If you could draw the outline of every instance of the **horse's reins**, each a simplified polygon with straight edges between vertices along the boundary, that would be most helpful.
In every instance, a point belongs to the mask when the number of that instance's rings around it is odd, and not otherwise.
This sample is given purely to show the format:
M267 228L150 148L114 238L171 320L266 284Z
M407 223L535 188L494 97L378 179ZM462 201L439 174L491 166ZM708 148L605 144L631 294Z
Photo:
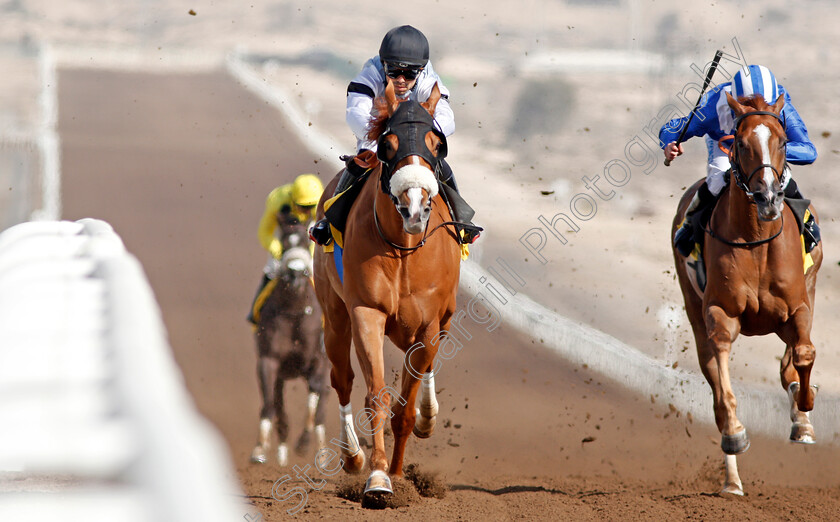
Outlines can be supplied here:
M773 164L763 163L757 166L745 179L740 167L740 163L734 143L731 151L727 151L720 142L731 137L734 141L735 135L729 135L719 138L719 147L730 155L730 173L737 187L744 191L751 202L755 204L754 193L749 190L749 184L756 173L765 168L770 168L781 180L782 176ZM781 215L780 228L775 234L767 238L754 241L737 242L726 239L714 233L711 227L711 217L704 231L709 236L730 246L749 248L750 247L768 243L778 237L784 229L784 208ZM758 115L769 115L777 119L784 130L784 122L779 115L770 111L758 110L745 113L736 118L734 124L736 132L745 117Z

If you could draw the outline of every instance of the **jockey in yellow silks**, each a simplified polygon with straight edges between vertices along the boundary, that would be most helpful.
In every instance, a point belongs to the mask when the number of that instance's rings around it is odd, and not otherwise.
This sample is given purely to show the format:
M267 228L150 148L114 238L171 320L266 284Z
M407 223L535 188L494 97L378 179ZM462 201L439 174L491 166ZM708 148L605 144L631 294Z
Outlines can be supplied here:
M263 271L263 276L247 318L255 326L259 323L260 311L271 289L268 284L276 277L283 252L282 239L279 235L279 229L277 221L277 216L286 206L291 213L303 223L311 222L315 219L317 205L323 192L323 185L319 178L313 174L302 174L291 183L280 186L271 191L267 197L264 211L259 223L257 235L260 243L269 255ZM313 242L309 249L315 248Z

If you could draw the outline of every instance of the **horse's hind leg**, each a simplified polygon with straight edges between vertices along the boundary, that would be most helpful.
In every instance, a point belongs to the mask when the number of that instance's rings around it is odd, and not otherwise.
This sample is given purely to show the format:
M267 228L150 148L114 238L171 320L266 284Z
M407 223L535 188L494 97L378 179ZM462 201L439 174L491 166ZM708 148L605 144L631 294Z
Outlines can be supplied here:
M432 342L432 336L428 336L407 350L402 376L402 385L401 396L403 400L397 403L391 421L395 441L390 470L391 475L401 476L404 458L406 442L413 430L416 435L418 430L417 423L421 424L421 435L430 436L434 426L434 419L437 413L438 406L434 394L434 376L431 372L434 359L437 352L437 345ZM418 416L414 406L418 392L423 387Z
M780 335L787 344L785 352L781 362L780 374L782 386L786 389L791 405L790 414L792 425L790 440L794 442L811 444L816 442L816 436L808 414L813 408L817 390L817 386L810 384L810 373L815 359L816 351L810 340L811 315L809 310L797 313L783 330Z
M267 455L270 449L271 430L276 412L275 405L273 399L275 383L277 376L278 363L277 359L269 356L261 356L258 360L257 370L260 383L260 389L263 400L263 406L261 410L260 419L258 441L252 452L250 460L255 463L265 463L267 459Z
M324 393L327 379L328 365L325 360L318 360L307 379L309 392L307 403L307 414L305 420L305 427L296 445L296 452L303 455L311 443L312 433L316 435L319 450L326 447L324 419L324 406L327 402ZM320 334L317 345L314 349L320 351Z
M436 417L439 411L439 406L436 397L434 374L430 372L424 372L420 381L420 405L415 409L416 417L413 432L418 438L429 438L434 431L436 423Z

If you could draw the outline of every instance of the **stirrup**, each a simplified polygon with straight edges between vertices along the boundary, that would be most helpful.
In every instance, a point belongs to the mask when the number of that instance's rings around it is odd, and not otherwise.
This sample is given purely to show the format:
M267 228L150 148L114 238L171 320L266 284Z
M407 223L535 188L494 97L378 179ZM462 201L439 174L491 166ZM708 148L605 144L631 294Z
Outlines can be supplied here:
M478 239L483 228L470 223L466 224L460 224L456 225L456 228L460 237L459 244L471 244Z
M694 249L694 241L692 228L687 219L674 235L674 246L683 257L688 257Z
M821 240L821 235L819 227L812 215L810 218L805 224L803 228L804 244L806 254L811 252Z
M312 226L309 230L309 236L311 240L320 245L323 246L330 244L333 240L330 229L329 222L325 219L321 219Z

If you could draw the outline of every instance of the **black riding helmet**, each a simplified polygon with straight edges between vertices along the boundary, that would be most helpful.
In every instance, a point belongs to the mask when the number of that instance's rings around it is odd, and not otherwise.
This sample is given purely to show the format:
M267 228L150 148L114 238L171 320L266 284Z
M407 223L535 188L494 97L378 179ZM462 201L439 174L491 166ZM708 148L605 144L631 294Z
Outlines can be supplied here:
M425 67L429 59L429 46L428 41L422 32L409 25L404 25L391 29L383 39L379 51L380 60L384 63L388 62L403 67Z

